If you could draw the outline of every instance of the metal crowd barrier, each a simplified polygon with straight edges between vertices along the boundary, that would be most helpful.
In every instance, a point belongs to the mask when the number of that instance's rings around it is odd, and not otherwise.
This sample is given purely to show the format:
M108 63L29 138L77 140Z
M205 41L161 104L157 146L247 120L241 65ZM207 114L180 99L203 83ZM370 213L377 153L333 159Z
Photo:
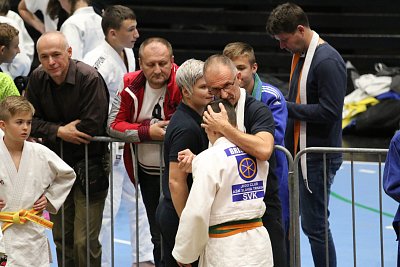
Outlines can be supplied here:
M294 261L295 257L295 244L294 240L296 235L295 228L292 227L293 223L292 217L293 218L299 217L299 209L294 208L296 205L294 200L299 199L298 195L298 191L295 190L295 185L293 177L294 163L293 158L290 152L283 146L275 145L275 150L278 150L285 154L286 158L288 162L288 168L289 198L290 223L289 234L289 254L290 266L296 266ZM297 191L297 196L296 194Z
M111 266L114 267L114 219L113 198L114 200L113 173L113 145L118 145L118 143L128 143L115 138L99 136L93 137L92 142L106 142L110 144L109 153L110 174L109 181L110 198L111 228L111 235L110 239L111 243ZM136 253L136 265L139 266L140 259L139 258L139 211L138 213L139 205L139 198L138 189L139 180L137 155L133 163L134 167L135 182L136 214L136 247L135 245ZM86 196L86 229L90 229L89 220L90 222L89 203L90 198L89 194L88 171L88 145L85 145L85 158L86 166L85 164L86 186ZM66 267L65 266L65 248L64 209L62 205L61 211L62 213L62 260L61 266ZM163 142L159 141L148 141L142 143L151 144L159 144L161 148L160 151L160 166L163 166ZM89 231L86 231L87 251L86 249L87 262L87 266L90 266L90 246ZM130 143L131 147L131 151L138 151L138 144ZM162 168L160 168L160 195L162 192ZM63 156L63 144L61 141L61 159ZM57 266L60 266L59 262Z
M337 148L311 147L300 151L293 159L290 153L286 148L276 145L275 149L281 151L285 154L288 161L288 167L289 173L288 178L289 186L290 222L289 237L290 243L289 254L290 258L289 266L294 267L301 267L300 246L300 227L299 218L300 214L299 207L299 168L294 168L299 165L300 157L308 153L316 153L323 154L324 169L325 199L325 206L327 201L326 176L326 154L333 153L350 153L351 168L352 220L353 257L354 261L353 265L356 266L356 261L357 257L356 252L355 219L354 182L354 154L374 154L378 155L379 169L379 203L380 225L380 238L381 266L384 266L383 238L382 207L382 171L381 173L382 155L387 155L388 149L347 148ZM138 265L140 261L139 256L139 233L138 192L136 191L136 264ZM113 151L112 147L115 142L121 142L121 140L108 137L94 137L93 141L110 143L110 166L112 166L113 156ZM113 204L110 208L111 216L111 266L114 266L114 215ZM137 155L134 162L135 184L137 190L139 181ZM326 266L328 266L328 245L327 241L328 237L327 224L325 222L325 240ZM111 168L110 177L110 203L113 203L113 172ZM87 266L90 266L90 253L89 234L87 230ZM163 158L163 143L159 141L147 142L161 145L160 156L160 166L162 166ZM86 198L86 202L87 222L86 226L89 230L89 198ZM88 146L85 144L86 176L88 180L88 168L87 164L88 156ZM64 257L65 249L65 242L63 237L63 259L62 266L65 266ZM162 168L160 168L160 187L162 190ZM131 144L131 148L137 151L137 144ZM86 183L86 195L89 195L88 183ZM64 210L61 208L63 221L64 221ZM64 238L64 227L62 224L62 233ZM327 222L327 212L325 212L325 219Z
M354 154L373 154L378 156L379 172L379 205L380 227L380 254L381 266L384 267L383 235L382 202L382 156L387 154L388 149L347 148L337 148L315 147L311 147L300 151L294 158L292 166L289 165L289 179L294 178L289 181L289 185L290 203L294 203L291 207L291 212L290 225L291 229L290 250L290 266L301 267L300 246L299 206L299 168L294 167L299 165L300 157L308 153L316 153L323 154L324 183L325 215L325 244L326 266L329 266L328 239L327 212L327 192L326 183L327 179L326 168L326 155L332 153L347 153L350 155L351 169L351 181L352 225L353 258L353 267L357 265L355 225L355 205L354 182Z

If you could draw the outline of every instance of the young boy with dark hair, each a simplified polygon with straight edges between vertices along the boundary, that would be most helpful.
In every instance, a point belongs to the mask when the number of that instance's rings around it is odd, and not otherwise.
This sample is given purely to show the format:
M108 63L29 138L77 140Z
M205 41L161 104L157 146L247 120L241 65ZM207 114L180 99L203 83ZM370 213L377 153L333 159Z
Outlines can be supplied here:
M66 163L53 152L41 144L28 142L25 140L30 136L32 118L35 108L22 96L9 96L0 103L0 127L4 132L4 137L0 139L0 219L2 226L3 237L5 252L8 256L7 265L14 266L50 266L50 253L45 228L52 228L52 223L41 216L44 209L52 213L56 213L69 193L75 179L75 172Z

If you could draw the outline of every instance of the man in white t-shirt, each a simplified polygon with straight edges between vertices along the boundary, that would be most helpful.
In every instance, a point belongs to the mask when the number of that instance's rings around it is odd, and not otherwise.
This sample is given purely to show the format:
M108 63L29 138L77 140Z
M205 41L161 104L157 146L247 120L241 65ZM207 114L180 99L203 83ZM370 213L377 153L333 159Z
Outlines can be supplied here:
M110 95L110 106L117 92L123 89L123 77L126 73L135 71L135 57L132 49L139 35L137 28L136 16L130 8L119 5L109 6L104 12L102 19L102 26L105 36L105 40L93 50L86 54L83 61L97 69L104 79L107 85ZM135 188L126 171L122 160L123 156L123 143L113 143L113 215L114 219L120 207L121 202L125 202L129 218L130 239L132 247L132 262L136 262L136 207ZM146 266L144 262L149 266L149 262L153 260L151 237L145 208L141 196L139 199L139 240L140 244L139 259L141 266ZM111 200L109 191L105 204L103 215L102 227L99 238L103 248L102 259L102 266L111 266L110 242L111 224Z
M108 121L108 133L112 136L128 142L139 143L152 140L159 141L164 140L165 130L171 117L181 100L181 94L175 80L175 74L178 67L174 62L171 43L162 38L155 37L144 40L139 49L139 62L141 70L124 75L124 89L119 92L114 99ZM154 248L153 255L157 267L159 263L161 255L160 231L155 219L155 213L158 205L160 194L160 148L160 144L138 144L138 177L143 198L149 222ZM125 144L124 156L125 168L133 181L133 164L130 144Z

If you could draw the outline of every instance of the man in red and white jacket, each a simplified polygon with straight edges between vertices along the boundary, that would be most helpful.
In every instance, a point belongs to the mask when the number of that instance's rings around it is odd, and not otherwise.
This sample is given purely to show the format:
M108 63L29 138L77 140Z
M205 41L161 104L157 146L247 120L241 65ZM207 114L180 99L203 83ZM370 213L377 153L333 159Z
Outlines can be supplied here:
M181 100L181 94L175 80L175 74L178 68L174 61L171 44L167 40L156 37L147 39L142 43L139 49L139 64L141 70L126 74L124 78L124 89L115 96L108 120L108 132L110 136L118 138L128 142L140 143L146 141L164 139L165 131L171 117ZM154 248L153 252L156 265L158 267L161 255L160 233L155 221L155 214L160 195L160 179L159 174L160 162L160 152L161 146L157 144L139 144L137 153L138 159L138 177L142 194L148 217ZM133 157L131 144L127 143L124 150L124 163L131 180L134 181L133 168Z

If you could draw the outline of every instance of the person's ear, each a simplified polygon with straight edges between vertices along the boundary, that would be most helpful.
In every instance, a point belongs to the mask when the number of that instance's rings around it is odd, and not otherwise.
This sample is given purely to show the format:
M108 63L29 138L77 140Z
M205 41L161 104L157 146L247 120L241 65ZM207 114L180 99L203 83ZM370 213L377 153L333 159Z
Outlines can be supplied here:
M71 59L72 53L72 47L68 47L67 51L69 59L70 57Z
M241 73L242 72L237 72L236 77L239 82L242 80Z
M186 99L190 99L191 95L189 91L184 87L182 90L182 94L185 98Z
M116 31L114 29L110 29L107 34L107 36L114 38L116 35Z
M0 130L1 128L4 132L5 126L5 122L6 121L0 120Z
M303 25L299 25L298 24L297 29L301 34L302 35L304 35L305 29Z
M0 48L0 53L3 54L6 47L5 45L1 45Z
M257 72L258 68L258 64L256 63L254 63L251 67L252 73L255 74Z
M171 59L171 63L174 63L174 56L172 54Z

